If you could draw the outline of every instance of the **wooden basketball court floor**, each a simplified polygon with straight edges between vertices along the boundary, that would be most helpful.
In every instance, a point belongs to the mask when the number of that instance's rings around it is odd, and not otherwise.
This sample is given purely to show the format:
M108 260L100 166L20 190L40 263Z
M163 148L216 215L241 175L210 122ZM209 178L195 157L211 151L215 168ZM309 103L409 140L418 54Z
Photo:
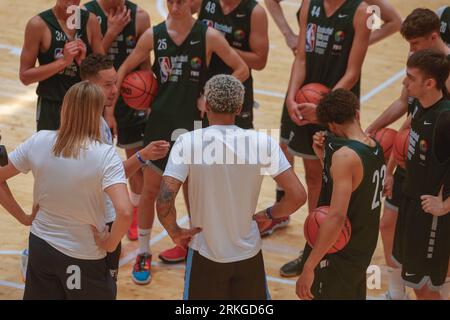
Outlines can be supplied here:
M27 87L20 83L18 75L20 49L23 43L24 28L29 18L54 5L55 0L36 0L30 1L0 0L0 57L0 131L2 142L10 152L35 131L36 97L34 84ZM407 43L397 34L377 44L370 47L364 65L362 80L362 122L364 127L376 118L400 94L408 48ZM133 261L136 254L137 242L131 242L124 238L122 245L123 251L118 283L118 299L181 299L184 283L184 264L176 265L164 265L159 262L157 256L159 252L172 246L172 242L156 219L152 233L153 269L153 279L149 286L140 286L133 284L130 275ZM293 55L270 17L270 54L267 66L262 72L254 72L256 95L260 108L255 111L255 124L257 128L278 129L284 95L287 87ZM305 206L292 216L290 224L284 229L278 230L271 236L263 240L263 250L270 292L273 299L296 299L295 290L295 278L284 279L279 276L278 270L286 262L296 257L304 245L303 224L307 210ZM24 287L20 272L20 251L26 248L29 229L22 226L1 208L0 213L0 299L21 299ZM33 176L29 174L16 176L8 183L18 200L26 210L31 211L32 200ZM161 22L166 11L165 0L136 0L138 4L151 14L152 25ZM387 289L387 277L384 266L384 258L380 239L371 264L381 268L381 288L367 291L369 296L376 296ZM275 194L275 185L271 179L265 177L257 207L261 209L273 203ZM418 0L390 0L404 18L416 7L423 6L423 2ZM294 30L298 30L295 15L301 1L287 0L281 3ZM187 225L187 218L182 197L177 198L178 220ZM445 0L433 0L426 3L433 10L449 3ZM304 176L302 163L298 157L295 163L295 169L304 184ZM392 126L396 129L400 123L398 122Z

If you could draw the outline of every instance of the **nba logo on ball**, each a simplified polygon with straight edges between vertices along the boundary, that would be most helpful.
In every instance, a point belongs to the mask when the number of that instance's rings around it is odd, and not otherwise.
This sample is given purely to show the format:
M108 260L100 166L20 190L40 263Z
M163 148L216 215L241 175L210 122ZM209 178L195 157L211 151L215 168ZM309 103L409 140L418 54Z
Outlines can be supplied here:
M158 60L160 66L160 70L161 82L164 83L168 81L171 71L171 65L169 57L159 57Z
M306 52L313 52L315 47L316 37L317 25L312 23L310 23L309 25L308 23L306 34Z
M136 42L136 37L132 35L129 35L126 39L126 45L131 47L135 46Z

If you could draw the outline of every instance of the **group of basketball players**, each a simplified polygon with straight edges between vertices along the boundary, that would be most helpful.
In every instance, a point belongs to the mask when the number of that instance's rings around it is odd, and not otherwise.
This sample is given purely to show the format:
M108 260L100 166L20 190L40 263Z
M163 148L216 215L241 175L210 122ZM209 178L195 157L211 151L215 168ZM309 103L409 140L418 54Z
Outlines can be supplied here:
M450 173L449 136L443 128L449 123L448 78L449 65L446 56L450 54L450 7L440 9L437 14L427 9L416 9L403 21L387 0L303 0L298 15L300 34L296 36L287 23L278 0L266 0L266 5L295 56L282 114L280 146L292 166L295 156L303 157L309 212L319 205L330 205L329 219L322 227L314 249L307 245L298 258L281 267L281 276L299 276L296 293L303 299L365 299L365 273L376 246L384 181L387 196L380 228L389 270L388 299L407 299L404 283L414 287L418 298L448 298L449 283L447 276L450 251L449 185ZM139 252L132 270L133 282L140 284L150 283L152 253L149 245L157 200L173 141L172 134L177 129L193 130L196 120L206 127L215 102L202 91L206 81L219 74L230 74L243 83L245 90L242 107L236 115L235 124L242 129L252 129L254 100L251 69L264 70L269 52L268 22L264 8L254 0L167 0L168 18L151 28L149 14L130 1L116 0L96 0L84 4L84 10L77 12L78 26L71 26L73 12L67 9L81 4L79 0L57 0L55 6L32 18L27 25L20 64L20 79L25 85L38 82L37 130L59 130L62 100L69 89L83 79L99 85L105 95L103 131L104 141L110 144L116 135L118 147L124 148L128 159L124 164L130 187L130 199L134 209L134 220L128 232L128 238L139 241ZM399 31L411 47L402 95L364 133L359 123L361 69L369 46ZM405 170L396 168L393 158L385 166L379 146L366 135L390 124L407 112L409 116L403 127L411 127L410 150ZM158 82L158 92L149 113L129 108L117 92L125 77L135 69L149 70L151 66ZM302 86L309 83L321 83L334 90L317 105L296 103L295 95ZM257 214L260 235L266 236L289 222L289 212L272 215L271 207L260 218ZM334 243L347 215L352 224L352 237L344 249L334 254L325 254ZM165 262L183 262L188 254L187 241L175 241L178 245L158 255ZM374 18L370 6L379 6L384 25L372 32L367 22ZM119 245L107 257L111 275L116 278L120 249ZM190 209L188 183L182 183L188 214L196 215ZM279 185L276 192L276 203L282 202L286 191ZM111 205L106 223L114 222L114 210ZM149 58L152 50L155 58L152 67Z

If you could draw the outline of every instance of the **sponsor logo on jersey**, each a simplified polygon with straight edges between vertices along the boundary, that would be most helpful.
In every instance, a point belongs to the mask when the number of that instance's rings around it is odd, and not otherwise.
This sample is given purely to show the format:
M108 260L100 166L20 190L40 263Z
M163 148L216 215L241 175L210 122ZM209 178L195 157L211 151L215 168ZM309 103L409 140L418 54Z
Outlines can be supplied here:
M56 48L54 54L54 58L55 60L64 58L63 49L64 48Z
M242 30L236 30L234 33L234 39L238 41L242 41L245 37L245 32Z
M335 34L335 42L338 43L342 43L344 41L345 37L345 33L342 31L337 31Z
M214 22L212 20L204 19L203 18L202 22L209 27L214 28Z
M136 44L136 37L134 35L130 35L126 37L126 45L130 47L134 47Z
M191 68L195 70L199 70L201 68L202 64L202 60L198 57L195 57L191 59Z
M420 150L422 153L426 153L428 149L428 144L426 140L422 139L421 141L420 139L419 146Z
M306 52L313 52L315 47L316 39L317 25L313 23L309 23L307 27L306 36Z
M159 57L158 60L160 68L160 72L161 82L163 83L167 82L170 76L172 68L170 58L165 56L163 57Z

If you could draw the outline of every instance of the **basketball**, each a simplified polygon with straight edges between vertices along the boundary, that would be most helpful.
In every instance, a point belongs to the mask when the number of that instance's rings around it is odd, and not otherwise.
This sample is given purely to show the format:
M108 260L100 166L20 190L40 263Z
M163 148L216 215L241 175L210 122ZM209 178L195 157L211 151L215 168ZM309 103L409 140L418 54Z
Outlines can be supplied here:
M157 91L157 81L153 73L149 71L139 70L140 71L135 71L127 75L124 80L121 87L121 94L125 102L128 106L137 110L146 110L150 108L152 102L156 95Z
M305 85L301 88L299 90L296 95L295 101L300 104L303 103L309 103L318 104L324 95L330 92L329 88L319 83L312 83Z
M410 130L408 129L404 129L398 133L394 142L393 153L394 151L394 157L396 162L400 167L405 168L406 160L408 154L409 140L409 134Z
M327 206L323 206L315 209L309 214L305 221L304 226L304 234L307 241L310 246L313 247L316 241L320 226L326 218L328 213L329 207ZM338 239L334 245L330 249L327 253L335 253L341 250L345 247L349 240L351 236L351 226L350 221L346 217L345 223L341 231Z
M397 131L393 129L389 128L383 128L379 129L373 134L372 138L376 140L381 146L383 150L385 159L386 161L390 158L397 133Z

